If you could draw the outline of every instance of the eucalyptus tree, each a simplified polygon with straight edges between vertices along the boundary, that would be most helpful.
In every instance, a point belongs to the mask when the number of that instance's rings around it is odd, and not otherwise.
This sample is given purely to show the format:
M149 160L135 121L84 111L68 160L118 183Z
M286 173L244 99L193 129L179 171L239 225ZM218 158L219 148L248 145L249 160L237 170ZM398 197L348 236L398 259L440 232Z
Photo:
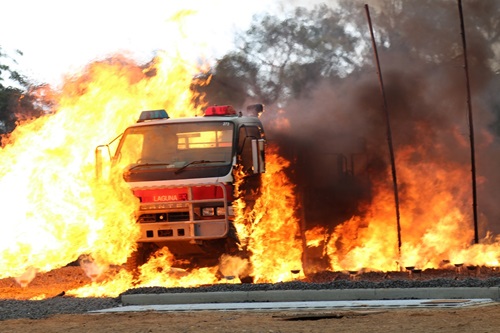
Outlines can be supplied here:
M42 114L42 105L34 92L37 89L31 85L28 78L21 74L13 68L17 63L16 59L5 52L0 48L0 134L10 133L16 127L16 123L22 119L37 117ZM18 57L24 54L17 49L15 52Z
M316 83L323 79L345 77L355 68L360 58L358 50L359 40L356 31L350 30L350 26L342 12L326 5L320 5L310 9L299 7L281 15L269 15L255 16L250 28L236 37L236 49L222 57L210 72L212 83L203 89L210 101L228 100L234 101L237 105L247 99L253 99L268 104L282 104L291 99L306 95Z

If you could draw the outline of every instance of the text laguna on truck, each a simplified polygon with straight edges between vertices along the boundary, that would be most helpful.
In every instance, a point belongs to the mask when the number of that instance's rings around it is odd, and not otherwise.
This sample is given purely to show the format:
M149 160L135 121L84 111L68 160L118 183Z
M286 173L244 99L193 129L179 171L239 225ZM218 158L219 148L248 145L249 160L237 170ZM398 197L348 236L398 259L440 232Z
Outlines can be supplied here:
M111 168L120 172L141 204L135 216L141 230L137 248L127 262L127 267L133 270L145 263L153 252L166 246L179 262L188 262L191 267L215 264L224 253L243 255L247 252L240 246L234 223L233 203L236 199L235 190L236 171L240 182L238 193L242 193L247 207L251 207L258 196L261 173L265 172L265 136L263 127L258 115L264 109L260 103L248 107L245 115L228 105L207 107L203 117L171 119L165 110L143 111L137 123L130 126L115 140L120 139L115 152L111 159ZM110 152L110 144L96 147L96 170L98 177L102 177L104 151Z

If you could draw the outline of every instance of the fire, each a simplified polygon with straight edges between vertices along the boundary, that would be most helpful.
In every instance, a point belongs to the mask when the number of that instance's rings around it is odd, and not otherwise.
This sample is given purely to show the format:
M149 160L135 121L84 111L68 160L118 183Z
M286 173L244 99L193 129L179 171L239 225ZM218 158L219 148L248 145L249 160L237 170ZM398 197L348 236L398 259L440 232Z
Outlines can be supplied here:
M258 196L252 206L248 206L242 194L235 204L236 228L243 249L247 250L249 257L223 256L218 266L184 270L177 267L172 254L165 248L159 250L134 274L120 267L135 249L138 230L134 215L138 207L138 200L120 177L111 177L112 182L96 181L94 165L94 148L117 137L126 127L137 120L139 110L166 109L172 117L194 116L202 112L192 104L193 97L190 89L193 74L201 69L186 62L176 53L161 52L149 64L140 66L123 55L90 64L79 77L68 77L60 92L53 94L56 107L47 116L20 124L12 134L4 139L0 154L0 201L2 205L2 232L0 236L0 278L14 277L20 286L26 287L38 272L45 272L64 266L80 257L80 264L92 282L66 294L83 297L94 296L116 296L129 288L154 286L187 287L205 284L241 282L240 278L250 271L256 283L289 281L304 271L304 249L320 249L316 255L326 258L329 268L336 271L380 270L389 271L411 266L422 269L442 267L444 261L453 264L499 266L499 241L490 235L479 244L471 246L472 234L469 191L462 181L469 178L468 169L443 159L425 159L425 148L418 146L404 147L396 152L400 191L400 234L402 243L399 248L394 196L389 169L383 179L372 179L373 200L359 209L364 212L330 228L316 226L307 231L297 215L299 206L295 186L285 174L291 163L280 155L277 147L268 146L266 158L266 169ZM290 131L291 125L283 109L270 121L282 131ZM216 139L200 138L199 144Z
M322 243L324 243L326 234L324 228L317 226L305 231L306 247L317 247L321 246Z
M161 249L140 269L137 277L119 267L135 249L138 232L134 216L139 202L120 177L111 177L112 182L96 181L94 165L94 147L117 137L125 127L137 120L139 110L166 108L172 117L194 116L200 112L190 104L193 96L189 94L193 68L168 53L160 53L149 65L141 66L122 56L90 64L79 78L69 78L55 98L57 109L43 118L21 124L5 141L5 145L0 152L3 162L0 171L0 199L5 205L5 224L0 247L2 267L1 277L15 277L21 286L27 286L38 272L45 272L64 266L80 257L79 264L93 282L77 290L67 291L67 295L86 296L117 295L132 286L192 286L219 282L218 270L224 275L226 282L235 278L235 282L251 261L257 281L282 281L290 279L291 270L301 270L301 243L295 211L294 188L282 171L290 164L274 151L269 155L261 198L256 202L253 223L247 241L252 257L248 259L224 257L218 267L194 269L188 273L173 266L172 257L167 249Z
M462 180L470 178L467 173L468 169L450 162L435 160L423 160L418 163L411 163L414 155L423 154L418 147L408 147L398 152L397 167L401 184L400 201L401 248L398 248L398 239L393 188L390 184L377 182L375 195L370 206L366 207L364 216L355 216L335 228L327 249L331 267L335 270L347 270L351 271L366 269L387 271L396 270L402 267L416 267L422 269L442 267L444 261L466 264L498 266L498 243L470 245L473 237L470 208L470 191ZM389 174L386 179L391 179Z
M242 198L236 202L236 228L244 249L248 249L249 258L223 256L218 267L207 267L186 271L175 267L173 257L166 248L159 250L135 275L120 268L135 247L137 228L134 215L138 202L119 176L110 183L95 180L94 147L119 135L127 125L136 121L139 110L165 108L176 118L201 113L191 104L192 96L188 95L192 68L170 54L160 53L148 66L140 66L122 56L89 65L82 76L67 81L56 98L57 110L48 116L21 125L6 139L0 154L3 162L0 168L0 200L3 204L3 232L0 239L1 277L15 277L21 286L27 286L36 274L63 266L85 253L80 263L93 283L66 294L80 296L116 296L130 287L165 286L170 287L235 282L250 268L255 283L293 280L303 269L303 248L324 248L319 254L327 258L330 269L337 271L381 270L388 271L410 266L422 269L442 267L444 261L455 264L499 266L499 241L491 237L474 246L469 245L472 237L469 191L462 181L468 178L467 168L442 160L421 159L418 164L411 162L415 155L424 156L423 147L406 147L397 152L397 162L400 184L401 248L398 243L393 190L388 169L385 179L373 179L374 195L372 202L361 208L364 214L354 216L330 230L317 226L309 230L301 230L295 188L285 172L291 163L280 156L277 147L269 146L266 159L267 171L263 174L260 195L250 210ZM288 122L283 117L280 128L288 128Z
M271 282L286 281L292 279L291 271L302 271L302 241L300 235L299 222L296 216L297 204L293 185L285 174L285 170L291 163L280 156L276 147L270 147L267 152L266 159L266 172L263 176L260 196L251 210L247 210L244 200L239 200L236 214L238 218L236 222L236 228L244 243L252 253L251 260L254 282Z
M137 235L137 228L133 217L138 203L124 182L119 181L109 184L96 181L94 166L94 149L98 144L109 141L123 131L126 126L137 120L138 110L164 108L169 110L176 117L199 112L191 105L191 96L185 92L189 91L192 68L168 53L161 53L147 66L140 66L121 56L105 61L90 64L79 78L68 79L57 97L57 111L50 115L22 124L4 141L5 145L0 151L2 162L0 173L3 231L0 237L0 261L2 265L0 277L19 277L30 271L45 272L65 265L75 260L82 254L91 254L96 264L103 266L123 263L134 248Z
M177 287L181 287L198 286L202 284L213 284L219 282L216 277L217 267L207 267L193 270L189 272L185 270L173 267L174 259L172 255L167 248L162 248L156 252L148 262L140 267L138 276L134 276L131 272L121 269L101 277L101 279L83 287L68 292L66 294L81 297L98 297L107 296L116 297L126 290L132 287L150 287L154 286Z

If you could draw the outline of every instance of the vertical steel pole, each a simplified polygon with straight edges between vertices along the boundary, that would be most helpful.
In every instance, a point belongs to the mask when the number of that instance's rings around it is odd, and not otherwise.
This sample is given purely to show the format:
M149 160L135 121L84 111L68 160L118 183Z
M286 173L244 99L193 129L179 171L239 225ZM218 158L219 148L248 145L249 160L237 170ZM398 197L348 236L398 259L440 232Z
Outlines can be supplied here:
M472 189L474 228L474 242L479 244L478 227L477 201L476 178L475 155L474 132L473 119L471 101L470 83L469 76L468 66L467 51L465 33L463 16L462 5L461 0L458 0L458 7L460 19L461 36L462 40L463 50L464 67L466 80L467 102L468 112L469 128L470 138L471 160L472 184Z
M389 148L391 164L393 182L395 203L396 215L397 228L398 244L398 250L400 254L401 248L402 243L401 238L401 232L400 219L399 204L398 189L397 176L395 162L395 158L392 140L392 135L390 123L390 118L388 110L383 81L377 49L375 41L369 9L368 5L365 3L365 8L369 26L374 54L379 80L380 88L382 96L383 102L383 106L386 118L387 128L387 137Z

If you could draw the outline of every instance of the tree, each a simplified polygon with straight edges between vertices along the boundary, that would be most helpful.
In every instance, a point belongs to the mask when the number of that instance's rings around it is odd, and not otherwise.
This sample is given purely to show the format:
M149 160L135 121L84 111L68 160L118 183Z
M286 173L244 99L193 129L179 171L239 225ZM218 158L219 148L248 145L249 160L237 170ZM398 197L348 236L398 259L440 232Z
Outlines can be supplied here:
M209 72L200 74L194 82L192 89L202 93L203 101L213 105L221 105L228 104L236 106L242 106L248 97L248 88L258 72L256 68L252 68L252 64L246 63L244 59L239 58L232 54L228 54L218 61L216 68L212 68ZM198 104L202 102L201 100L197 100ZM234 71L237 67L241 70Z
M38 117L42 114L42 106L34 104L37 100L34 88L30 86L28 79L7 65L0 62L0 134L10 133L15 128L17 121L29 118ZM0 46L0 61L3 59L9 60L14 63L16 63L15 59L3 52ZM17 49L16 53L22 57L22 52ZM5 87L6 80L10 81L9 85Z
M311 201L316 207L325 208L326 215L315 220L331 221L330 216L339 216L339 212L330 211L335 207L352 207L344 202L334 205L329 201L335 190L341 199L364 198L356 193L351 197L345 194L356 186L335 183L333 162L318 172L326 155L333 156L365 155L368 174L375 179L383 179L386 173L387 153L386 125L381 108L382 104L364 5L362 0L338 0L334 10L323 5L310 10L298 8L284 17L267 15L255 18L251 27L240 37L238 49L224 56L211 72L218 88L212 91L207 85L207 99L224 94L237 96L237 100L252 99L268 104L267 112L261 117L268 120L265 133L275 142L280 141L280 147L292 150L288 155L294 158L293 178L299 188L310 189L312 175L330 175L331 183L324 177L316 183L324 186L325 192L315 191ZM457 1L407 0L374 1L370 8L380 59L396 151L402 147L426 147L415 151L408 163L454 161L467 164L465 104L465 83ZM499 140L487 134L487 129L500 129L499 61L498 55L500 16L500 1L467 0L464 5L471 85L476 127L481 148L478 160L483 163L485 178L496 180L482 185L485 198L490 198L498 181L497 172L486 172L499 169L496 160L490 157L496 154L499 147L488 142ZM494 220L498 219L497 207L493 203L485 209ZM273 104L277 104L283 112L272 114ZM286 126L271 127L280 121L286 117Z
M206 93L209 101L219 101L223 99L233 101L238 105L247 99L252 99L266 104L283 103L291 98L296 98L307 93L320 79L343 77L353 70L359 57L356 54L357 38L348 31L348 27L339 12L322 4L311 10L302 7L298 7L284 18L268 15L261 18L255 17L254 22L246 32L238 37L238 48L221 58L211 72L212 84L201 90Z

